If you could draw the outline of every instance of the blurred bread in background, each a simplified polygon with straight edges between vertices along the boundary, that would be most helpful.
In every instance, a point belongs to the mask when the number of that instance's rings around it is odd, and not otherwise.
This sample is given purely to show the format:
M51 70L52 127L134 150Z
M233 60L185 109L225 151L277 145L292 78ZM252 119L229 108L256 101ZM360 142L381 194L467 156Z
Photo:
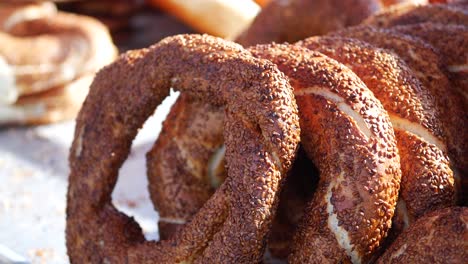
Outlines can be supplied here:
M0 125L13 124L33 124L54 122L72 118L76 115L86 95L91 81L95 73L104 66L112 62L117 57L117 50L112 41L107 27L97 20L91 17L59 11L52 2L35 3L9 2L1 2L0 7L1 18L0 23Z

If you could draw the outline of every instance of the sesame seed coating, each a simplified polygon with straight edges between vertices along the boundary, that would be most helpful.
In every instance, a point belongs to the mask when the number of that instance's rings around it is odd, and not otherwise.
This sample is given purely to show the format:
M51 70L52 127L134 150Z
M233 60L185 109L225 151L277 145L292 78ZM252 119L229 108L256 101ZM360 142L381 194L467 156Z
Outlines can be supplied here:
M462 161L467 158L465 152L468 147L468 135L465 126L468 122L464 109L464 100L458 89L453 86L448 79L442 63L443 56L430 44L416 36L420 35L425 38L423 35L432 35L431 39L444 39L439 42L448 43L443 46L449 46L456 45L461 39L458 34L444 34L439 30L438 34L425 34L422 32L413 35L409 28L419 28L421 25L407 26L399 27L407 29L406 34L403 34L397 30L379 28L363 25L333 33L333 35L355 38L362 40L378 47L386 49L393 52L403 59L414 74L421 82L424 89L430 92L435 102L436 109L439 113L439 117L445 133L445 141L447 145L450 159L450 167L460 172L465 171L467 161ZM464 189L460 185L460 179L454 174L459 194ZM444 26L445 29L454 28L454 26ZM443 26L432 24L437 28ZM461 173L459 176L464 177L465 173ZM458 50L462 49L462 44Z
M70 173L67 203L67 220L66 233L68 253L72 263L150 263L156 260L160 263L172 263L192 260L196 263L209 263L231 262L244 263L258 262L262 256L266 238L276 207L281 183L296 153L300 130L298 122L297 109L290 85L284 75L271 62L254 58L239 45L206 35L181 35L167 38L146 49L127 52L115 62L98 73L78 118L74 140L70 153ZM129 153L132 140L143 123L153 112L155 108L167 95L171 86L199 98L210 98L210 104L226 107L225 131L226 157L229 175L225 182L206 203L193 219L171 239L159 242L147 242L134 220L117 211L111 203L111 194L116 182L118 170Z
M289 261L295 263L333 261L366 260L376 249L388 231L396 202L400 179L399 158L396 152L396 143L388 115L380 103L365 85L352 71L341 64L319 53L288 45L265 45L251 48L252 54L271 60L288 76L293 86L299 109L301 129L301 141L307 154L318 168L320 173L320 180L314 197L309 204L297 231ZM338 220L335 224L333 217Z
M468 203L468 156L467 152L468 133L465 128L467 123L468 99L468 27L461 25L449 25L435 24L431 22L412 25L404 25L391 28L392 30L419 38L433 46L437 53L442 64L442 68L449 79L452 88L449 92L453 93L462 109L456 107L456 104L447 104L445 107L449 112L445 114L451 119L452 130L448 130L448 135L452 134L458 140L452 143L448 142L449 150L460 176L461 186L461 199L464 204Z
M147 172L149 183L149 192L154 205L160 215L159 232L162 239L168 238L176 231L178 226L184 223L200 209L213 193L215 189L211 185L208 177L209 169L207 165L210 159L223 143L223 136L224 108L216 107L191 97L183 92L173 106L162 126L162 130L151 150L147 155Z
M407 4L402 5L398 5L389 8L368 18L362 23L379 27L390 27L398 25L405 25L422 23L430 21L433 23L445 24L456 24L468 26L468 11L463 5L447 4L433 4L429 5Z
M425 213L436 209L454 205L456 201L453 171L450 168L445 146L443 132L435 106L435 102L429 91L423 89L420 82L414 76L403 60L391 53L355 39L335 37L308 38L298 45L322 52L346 65L356 73L382 103L384 107L389 113L396 135L401 164L402 176L400 198L405 202L410 220L417 218Z
M377 263L381 264L388 263L465 263L468 258L468 207L452 207L435 211L423 216L398 237L395 241L382 256L378 259Z
M321 173L321 186L332 184L350 185L334 194L356 200L351 204L358 209L343 208L336 209L337 213L345 215L347 220L342 224L353 237L373 236L373 240L359 242L359 254L366 257L372 254L388 230L395 205L399 187L400 173L394 135L386 112L362 82L349 69L319 53L288 45L266 45L253 47L250 50L255 56L268 59L275 63L288 77L295 90L300 110L300 121L302 128L302 143L309 155L318 166ZM197 103L180 99L180 104L171 111L180 119L177 123L171 117L165 127L169 134L162 134L163 140L168 141L171 135L184 134L177 127L168 125L173 122L183 125L185 118L196 120L204 117L193 115ZM341 253L334 257L342 260L350 258L336 241L331 248L322 243L323 238L317 238L319 242L314 246ZM332 172L338 170L343 171L345 179L335 179ZM183 165L194 160L177 159L175 162ZM197 160L196 151L183 157ZM323 145L321 154L316 153L315 145ZM160 166L157 160L150 156L148 162ZM179 183L178 175L172 173L171 179ZM281 225L279 230L271 230L274 234L281 235ZM374 225L367 225L368 219L374 219ZM163 152L164 148L155 148L151 151ZM300 252L305 257L314 257L306 252ZM327 218L327 213L314 217ZM184 109L192 109L190 113L182 113ZM207 106L200 106L203 112L207 111ZM193 134L192 129L184 129L189 134ZM344 156L336 162L337 155ZM359 201L368 200L363 206ZM372 195L360 195L371 191ZM318 254L317 259L327 257ZM278 251L285 247L279 244ZM198 194L192 194L195 201ZM311 213L307 213L305 219L309 218ZM361 179L355 184L354 179ZM207 122L210 126L215 122ZM367 189L359 191L362 187ZM340 217L340 222L345 219ZM361 225L360 229L354 228Z

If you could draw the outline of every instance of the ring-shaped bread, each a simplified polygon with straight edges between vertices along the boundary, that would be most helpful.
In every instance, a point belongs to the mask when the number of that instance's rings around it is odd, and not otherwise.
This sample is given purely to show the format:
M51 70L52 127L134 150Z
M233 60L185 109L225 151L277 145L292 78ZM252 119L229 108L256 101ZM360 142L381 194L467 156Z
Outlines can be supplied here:
M216 107L191 97L183 92L177 100L163 123L162 128L157 140L152 148L147 154L147 170L150 196L159 215L158 226L161 239L168 238L182 225L199 210L224 180L225 171L220 175L216 170L225 167L224 155L223 136L224 108Z
M400 199L398 207L400 213L404 214L404 221L407 226L415 219L430 211L454 205L456 201L455 181L447 154L447 149L444 139L444 132L440 123L434 100L429 91L425 90L404 61L392 53L355 39L336 37L313 37L297 43L297 45L321 52L330 57L348 66L360 78L382 103L389 114L396 135L398 149L401 161L402 178L401 182Z
M396 202L400 178L399 159L392 127L387 114L379 102L356 75L343 65L319 53L290 45L260 45L249 49L256 57L266 58L276 64L288 77L294 88L295 97L298 102L301 128L301 141L308 155L317 166L321 174L318 190L306 213L304 225L316 231L300 233L304 243L297 247L292 261L298 263L308 260L326 260L331 261L368 259L385 237L390 226ZM186 126L186 118L198 120L204 115L193 116L195 112L208 113L208 108L193 102L180 100L173 109L158 141L164 142L172 148L153 148L147 162L154 169L148 171L150 185L160 187L149 187L161 200L153 200L158 208L158 203L164 203L165 210L171 207L184 208L176 203L183 203L191 199L198 200L200 194L193 191L188 183L196 182L203 183L209 188L209 177L196 177L191 173L177 174L174 170L163 173L168 164L176 164L182 168L196 167L189 164L198 164L197 152L183 146L190 145L180 136L185 132L196 135L201 134L209 135L213 131L203 131L216 122L208 120L209 124L192 129ZM175 219L172 224L182 224L190 218L190 213L184 212L183 218ZM182 190L175 197L173 190ZM279 236L281 230L271 230ZM163 181L168 185L157 185ZM366 241L363 237L373 237ZM162 171L163 177L156 174ZM193 107L202 107L197 111Z
M438 210L425 215L419 219L397 238L393 244L386 250L376 263L380 264L399 263L465 263L468 256L468 207L451 207Z
M448 76L454 87L464 98L465 105L468 105L468 26L464 25L453 25L455 24L446 25L429 22L427 23L423 23L411 25L404 25L392 27L391 30L392 30L419 38L433 46L439 54L443 69L448 72ZM468 173L468 162L465 158L464 165Z
M452 32L448 34L444 34L440 31L432 34L433 44L436 39L441 39L437 49L417 36L428 39L426 32L415 33L416 37L411 34L416 32L409 30L412 28L419 28L421 25L407 26L401 26L400 28L405 34L392 29L379 28L363 25L364 26L351 27L344 30L332 33L332 35L355 38L369 43L378 47L386 49L393 52L403 59L414 74L421 82L424 88L430 92L434 98L439 115L441 123L445 132L449 156L451 160L450 165L452 167L458 190L459 196L463 197L463 193L466 187L462 187L461 182L462 179L467 167L466 156L465 152L468 147L468 132L464 127L468 122L463 97L455 85L452 85L447 77L447 73L443 64L443 58L447 58L450 54L446 54L450 50L454 58L459 59L463 55L459 52L463 45L456 46L462 39L458 33ZM433 23L434 29L443 27L449 30L456 26L443 26ZM444 43L445 56L438 51L442 48L442 43Z
M149 48L127 52L115 62L98 73L91 86L90 91L77 120L75 135L69 158L71 170L67 200L66 242L71 263L171 263L182 262L207 263L255 263L261 260L269 228L277 206L279 193L284 177L296 153L300 131L296 105L292 91L286 77L269 61L254 58L239 45L206 35L181 35L167 38ZM111 194L116 182L119 169L129 153L132 141L139 129L161 101L168 95L171 86L200 99L210 98L208 103L225 107L224 137L228 170L228 178L198 212L195 217L169 240L154 242L145 241L142 232L133 219L121 213L112 205Z

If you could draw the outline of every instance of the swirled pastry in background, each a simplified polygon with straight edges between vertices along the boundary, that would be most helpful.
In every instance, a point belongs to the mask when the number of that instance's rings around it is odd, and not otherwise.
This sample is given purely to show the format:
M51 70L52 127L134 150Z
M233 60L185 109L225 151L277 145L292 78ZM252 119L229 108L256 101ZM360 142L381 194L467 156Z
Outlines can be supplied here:
M42 92L33 95L20 97L14 105L4 105L0 104L0 125L5 124L43 124L57 122L62 120L74 118L78 112L89 90L89 86L94 76L93 74L88 74L61 86L52 88Z
M14 123L27 124L34 119L36 123L56 121L72 117L71 110L77 112L76 103L81 104L82 96L71 97L67 96L54 96L54 108L56 113L54 118L49 118L49 111L30 111L31 107L26 107L24 101L30 102L35 101L34 105L39 105L41 100L57 94L70 94L71 89L82 89L87 92L89 82L81 81L112 61L117 56L117 51L111 39L107 28L93 18L61 12L56 12L54 4L11 4L3 3L4 12L9 14L3 22L4 27L0 32L0 80L0 98L1 112L0 125ZM72 94L81 94L83 93L73 90ZM21 16L17 14L34 14L29 16ZM39 119L39 113L44 113L44 117ZM64 89L60 93L56 89ZM49 89L56 92L49 93ZM61 115L59 109L64 110ZM73 100L77 101L73 103L69 103Z
M26 21L55 15L57 12L57 8L53 3L47 2L33 2L25 3L10 1L3 1L0 5L0 31L7 31L16 24Z

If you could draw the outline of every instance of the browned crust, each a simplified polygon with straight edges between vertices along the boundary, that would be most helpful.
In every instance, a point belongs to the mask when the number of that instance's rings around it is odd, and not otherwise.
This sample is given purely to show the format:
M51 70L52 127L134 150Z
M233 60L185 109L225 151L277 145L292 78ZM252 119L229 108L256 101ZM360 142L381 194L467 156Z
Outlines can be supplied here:
M335 62L321 55L297 48L295 48L288 46L260 46L252 49L256 56L266 56L266 57L279 65L280 69L284 71L291 79L294 85L297 89L306 88L309 86L319 86L326 89L333 89L333 85L327 86L325 80L321 80L320 77L322 73L326 73L329 78L333 79L332 83L339 82L339 77L349 78L351 82L357 86L348 88L341 91L341 95L348 93L357 92L364 97L352 104L358 108L364 106L359 106L360 102L370 108L364 111L365 116L368 110L370 112L378 108L378 104L376 100L366 98L371 94L367 94L365 86L348 70L342 66L340 66ZM287 212L288 208L283 208L283 214L278 215L277 221L273 227L272 234L270 238L269 247L272 252L275 256L285 257L289 252L291 244L291 235L294 231L298 221L296 214L303 215L300 213L301 209L293 210L291 212ZM181 98L177 103L171 114L165 124L165 129L168 134L162 134L159 139L166 142L171 138L175 137L175 141L183 128L188 135L194 134L194 132L186 128L186 120L198 120L200 117L200 113L196 113L198 116L191 114L197 112L203 112L207 111L206 106L201 105L199 110L193 108L195 104ZM376 174L381 173L385 174L382 170L389 169L389 175L382 176L383 178L387 177L390 178L388 186L389 188L383 192L388 192L389 196L384 198L388 200L389 209L388 213L391 215L393 212L393 207L395 203L397 190L398 190L399 174L398 165L392 167L393 164L388 166L393 169L385 168L380 168L375 171ZM160 160L158 160L153 156L148 156L148 165L158 167L164 163L172 160L173 159L168 157L177 157L181 156L181 151L177 149L178 153L170 153L175 154L174 156L162 155L165 149L163 145L162 148L153 148L153 154L159 153ZM284 205L282 206L303 208L303 203L308 199L302 199L294 195L288 194L288 189L282 194L283 199L287 199L296 197L295 202L289 201L279 202ZM375 239L375 243L378 244L385 235L389 225L388 217L382 217L378 220L383 222L380 224L376 224L381 231ZM188 163L190 158L190 163L197 162L197 155L193 152L187 152L191 156L184 155L185 160L177 158L173 160L173 164L179 164L178 167L184 167ZM172 173L170 180L165 180L176 186L185 180L179 177L184 177L188 176L194 179L193 175L189 175L184 173L182 175L174 173L171 169L168 173L160 171L165 175L168 175ZM356 136L353 131L342 133L347 130L340 130L340 132L335 132L332 137L339 133L342 140ZM321 162L319 167L325 172L323 182L332 181L331 176L326 173L331 170L325 168L327 163L325 162ZM349 257L344 254L342 249L339 249L339 245L335 242L334 247L328 250L342 251L337 258L347 259ZM183 192L185 196L191 195L195 202L201 193L195 193ZM353 157L363 155L363 153L370 154L365 151L353 151L355 152L349 155ZM385 127L376 129L385 135L384 131L392 133L390 128L383 125ZM306 116L313 110L308 108L301 110L300 115ZM165 222L163 225L166 233L167 230L171 231L174 227L174 225L168 226ZM307 99L300 99L306 104L310 103L308 99L307 97L315 97L311 94L306 96L299 96L307 98ZM320 128L311 129L309 133L309 128L303 132L310 138L313 130ZM392 150L391 144L393 137L393 133L390 136L386 135L390 141L388 146L390 151ZM368 121L373 125L376 117L367 117L366 121ZM343 142L335 142L336 146L336 150L342 148ZM342 116L341 123L353 122ZM396 156L391 156L388 158L394 162L398 160ZM349 221L354 221L355 219L351 215L347 216ZM180 207L180 204L174 204L174 202L168 202L175 207ZM347 127L347 125L341 124L333 124L339 127ZM154 178L156 175L151 170L149 176ZM309 148L312 148L311 143L306 140L304 144L308 144ZM350 143L346 143L348 151L351 151ZM335 71L343 70L347 73L335 73ZM178 199L176 202L183 203L185 199ZM334 156L335 151L325 154ZM359 170L359 174L362 174L360 166L355 167ZM291 52L290 57L285 56L287 52ZM327 66L327 69L321 70L318 68ZM367 248L367 245L360 244L361 247ZM383 119L379 122L388 122L388 120ZM362 234L353 234L357 237L362 236ZM189 113L183 110L185 109L191 109ZM366 228L361 228L362 232L366 232ZM375 208L368 211L375 213ZM347 167L344 165L337 165L337 167ZM214 122L207 122L206 125L210 125ZM295 69L300 71L297 73L293 73ZM351 189L356 188L353 184L349 184L352 185ZM360 142L360 146L367 143ZM345 136L352 132L353 135ZM152 183L156 184L157 183L154 179ZM322 109L319 105L316 109ZM176 125L180 125L180 131ZM355 171L354 176L349 177L357 177ZM381 198L378 194L375 198ZM333 101L328 104L334 105ZM202 132L206 133L209 131L203 131L202 127ZM393 151L395 150L395 146L393 144ZM174 120L175 117L181 120ZM197 144L195 140L194 140L193 144ZM380 155L371 151L375 155ZM365 184L367 188L369 188L368 184ZM322 243L321 247L326 247ZM382 112L381 107L378 111ZM151 189L154 191L158 191L153 188ZM276 55L280 56L277 58L274 56ZM318 143L325 144L322 141ZM335 157L329 157L330 160ZM342 87L347 85L341 84ZM360 219L359 223L364 220ZM385 111L381 114L385 115ZM184 144L184 142L180 142L180 144ZM351 176L353 172L349 172ZM374 200L370 197L370 201ZM326 217L326 215L322 215L322 217ZM346 96L353 96L349 94ZM341 119L338 117L337 121ZM200 133L198 130L196 134ZM164 194L165 193L161 193L157 195ZM364 244L368 242L361 242ZM365 256L368 257L369 253ZM315 96L319 98L321 96ZM375 142L368 144L374 144ZM373 165L367 165L371 167ZM289 240L289 246L287 244ZM306 54L301 54L303 52ZM297 58L293 60L296 56ZM349 74L352 76L347 76ZM377 105L372 105L374 103ZM319 125L318 123L314 125ZM170 197L165 199L170 199Z
M458 127L466 127L467 122L468 102L468 31L468 27L460 25L446 25L427 23L422 24L398 26L391 28L393 30L418 37L431 44L438 52L448 77L451 83L453 92L457 94L458 98L461 103L463 108L461 117L456 119L455 113L450 113ZM451 151L454 162L458 168L461 180L462 202L466 204L468 201L467 187L468 189L468 159L467 148L468 136L466 128L457 131L453 131L454 135L462 143L451 145Z
M468 208L464 207L453 207L439 210L428 214L424 216L417 221L404 232L397 239L376 263L465 263L468 258Z
M433 99L427 90L422 89L421 85L403 61L390 53L355 39L332 37L322 37L320 38L310 38L298 43L299 45L322 52L327 55L350 67L372 91L381 102L389 114L396 133L401 164L402 175L401 198L405 201L410 219L418 217L427 212L455 204L455 191L453 173L449 166L449 162L445 152L446 147L442 139L443 134L439 122Z
M98 73L91 87L90 92L78 117L74 141L70 153L71 170L67 203L67 226L66 233L68 253L73 263L107 262L118 263L151 263L156 260L160 263L170 263L193 260L197 263L244 262L258 262L262 255L265 241L275 210L283 176L290 166L296 151L299 138L299 128L297 110L291 88L283 74L270 62L253 58L238 45L208 36L182 35L168 38L149 48L126 53L113 64ZM119 169L129 152L132 140L141 126L167 94L171 85L198 98L209 98L212 105L226 105L225 134L226 155L229 177L190 222L169 240L158 242L145 242L138 225L130 218L120 213L112 206L111 195Z
M89 90L89 87L93 79L94 75L88 74L62 86L52 88L44 92L32 95L20 97L16 103L12 105L0 106L0 120L0 126L7 125L35 125L52 123L75 118L78 113L85 98ZM19 116L11 112L23 111L24 114Z
M297 45L321 52L330 57L339 61L352 69L368 86L382 103L388 112L401 118L417 123L429 131L439 139L442 137L443 133L439 123L433 100L428 91L423 90L420 83L413 75L412 71L408 68L405 62L393 54L361 41L354 39L328 36L326 37L313 37L297 43Z
M393 131L387 114L379 102L359 79L349 69L319 53L288 45L266 45L251 48L252 53L257 56L271 60L288 76L294 88L300 111L301 141L308 155L317 166L321 174L317 192L309 205L295 239L294 248L288 260L293 263L300 263L330 261L335 262L368 259L385 236L390 226L399 187L400 176L399 163ZM338 240L339 234L349 238L350 245L342 245ZM336 224L342 230L332 231ZM331 214L337 219L334 223Z
M265 7L257 16L249 28L242 34L238 37L237 41L244 46L250 46L256 44L275 42L294 42L313 35L319 35L348 26L357 24L372 14L381 9L381 3L377 0L355 0L351 1L331 0L292 0L288 1L274 0Z
M17 69L16 84L19 94L24 95L40 92L55 86L62 85L84 74L94 73L102 67L112 61L117 56L117 50L113 44L109 33L106 27L98 21L89 17L58 12L54 15L26 21L17 24L7 32L0 32L0 56L4 57L6 62Z
M427 23L422 24L398 26L391 29L393 30L418 37L431 44L439 52L440 58L451 82L452 86L456 89L463 101L464 107L464 111L468 112L468 27L460 25L446 25ZM457 162L462 168L462 174L468 175L468 156L465 149L462 145L458 147L457 153L459 153ZM468 143L468 139L465 133L465 137L461 139ZM468 185L468 179L466 184Z
M365 20L363 23L380 27L389 27L399 25L404 25L422 23L430 21L433 23L448 24L458 24L468 26L468 13L466 9L460 6L443 4L419 5L405 4L407 5L397 5L372 16Z
M402 25L393 27L390 29L422 39L434 47L440 54L440 58L445 67L448 68L458 65L468 65L468 27L461 25L447 25L434 23L432 22L412 25ZM463 72L468 75L468 69Z
M209 198L213 192L214 188L209 178L209 160L222 144L222 123L224 118L221 109L189 98L186 94L182 94L171 109L155 144L147 155L148 178L150 195L160 217L158 224L160 239L168 239L196 213ZM289 254L295 229L303 213L306 203L311 197L317 177L312 169L310 162L302 151L296 159L280 196L278 211L273 223L268 239L267 246L272 256L276 258L286 259Z
M431 45L427 44L420 39L411 37L393 30L378 28L367 26L358 26L334 33L336 35L355 38L362 40L382 48L387 49L395 53L406 62L416 76L427 90L433 95L446 136L448 152L451 159L450 166L461 172L466 168L466 162L462 161L466 158L465 152L468 147L468 135L464 125L468 123L467 116L464 110L464 101L458 90L453 87L439 66L442 57ZM460 178L454 177L457 182L457 187L459 192L465 190L460 185ZM445 34L438 34L438 38L446 39ZM457 41L448 40L446 47ZM457 39L460 37L456 36L452 39ZM463 177L464 173L458 175Z
M184 223L199 210L214 192L214 188L210 183L208 176L208 164L211 157L223 145L223 124L224 116L223 109L193 99L183 93L173 106L162 126L162 130L155 144L147 156L147 171L149 182L149 190L153 203L159 214L160 218L159 224L160 235L162 239L168 238L178 223Z

